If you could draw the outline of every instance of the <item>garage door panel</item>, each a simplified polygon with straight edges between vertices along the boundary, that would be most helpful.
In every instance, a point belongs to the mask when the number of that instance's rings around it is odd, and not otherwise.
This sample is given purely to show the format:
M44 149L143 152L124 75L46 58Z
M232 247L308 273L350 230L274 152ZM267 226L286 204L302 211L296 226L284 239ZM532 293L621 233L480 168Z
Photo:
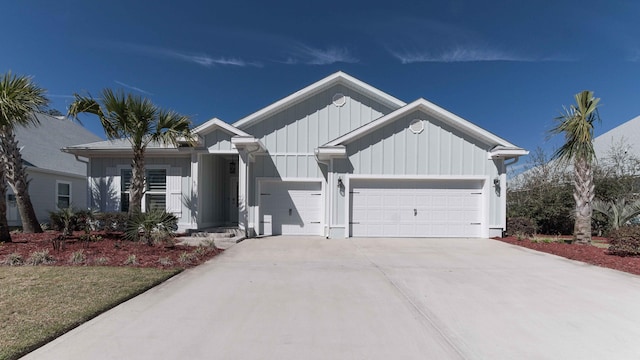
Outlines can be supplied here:
M266 235L322 235L322 188L320 182L273 182L269 181L261 184L260 206L261 234Z
M353 189L351 193L351 231L353 236L415 237L475 237L480 236L481 221L482 180L413 180L409 181L397 180L376 180L368 179L352 181ZM379 205L381 198L384 205L382 209L371 204Z

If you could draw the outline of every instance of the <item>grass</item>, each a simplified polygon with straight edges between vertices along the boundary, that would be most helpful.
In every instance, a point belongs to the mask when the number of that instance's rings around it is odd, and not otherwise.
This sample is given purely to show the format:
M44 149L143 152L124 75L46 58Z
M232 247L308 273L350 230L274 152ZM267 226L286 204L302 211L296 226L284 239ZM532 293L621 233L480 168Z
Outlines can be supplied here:
M103 312L137 295L177 274L180 270L166 270L151 268L111 267L72 267L24 266L18 267L0 266L0 359L15 359L21 356Z

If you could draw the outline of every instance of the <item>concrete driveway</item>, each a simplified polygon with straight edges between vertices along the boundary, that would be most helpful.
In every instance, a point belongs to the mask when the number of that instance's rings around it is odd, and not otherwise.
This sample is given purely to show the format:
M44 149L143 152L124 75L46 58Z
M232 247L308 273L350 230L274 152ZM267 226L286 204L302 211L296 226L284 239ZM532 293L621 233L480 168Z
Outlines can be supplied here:
M246 240L203 266L190 270L102 315L28 355L28 359L424 359L640 359L640 277L592 266L486 239L334 239L291 237L273 237Z

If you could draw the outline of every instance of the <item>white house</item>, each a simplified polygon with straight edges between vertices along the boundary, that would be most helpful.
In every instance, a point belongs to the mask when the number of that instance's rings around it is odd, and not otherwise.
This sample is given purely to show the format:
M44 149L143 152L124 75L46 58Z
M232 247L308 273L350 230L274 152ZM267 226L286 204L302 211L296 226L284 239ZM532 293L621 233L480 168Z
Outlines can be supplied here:
M194 129L199 141L196 147L170 147L155 145L147 149L147 190L142 204L145 209L160 207L177 214L181 230L206 228L223 225L236 224L250 236L285 234L318 235L335 238L358 236L418 237L478 237L499 236L505 228L506 196L506 166L529 152L423 99L406 103L342 72L337 72L232 124L214 118ZM131 151L127 140L99 142L67 147L65 151L91 159L88 174L92 195L90 206L103 211L121 211L127 208L127 190L130 173Z
M80 208L85 208L88 200L87 191L87 163L78 160L74 155L60 151L61 147L101 140L98 136L92 133L76 122L62 117L55 117L43 114L36 114L39 126L17 127L15 131L16 138L20 147L23 161L26 166L29 179L29 193L38 220L43 223L49 221L49 212L71 205ZM9 226L20 226L21 222L16 203L15 196L9 186L7 197L7 218Z

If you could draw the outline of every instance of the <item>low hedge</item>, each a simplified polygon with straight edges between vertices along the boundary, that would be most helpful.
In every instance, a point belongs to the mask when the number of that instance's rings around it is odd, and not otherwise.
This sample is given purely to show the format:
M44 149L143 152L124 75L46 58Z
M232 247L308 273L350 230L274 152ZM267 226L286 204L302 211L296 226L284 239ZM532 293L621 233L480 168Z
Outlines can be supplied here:
M615 230L610 231L610 245L608 249L609 254L620 256L636 256L640 255L640 225L627 225Z

